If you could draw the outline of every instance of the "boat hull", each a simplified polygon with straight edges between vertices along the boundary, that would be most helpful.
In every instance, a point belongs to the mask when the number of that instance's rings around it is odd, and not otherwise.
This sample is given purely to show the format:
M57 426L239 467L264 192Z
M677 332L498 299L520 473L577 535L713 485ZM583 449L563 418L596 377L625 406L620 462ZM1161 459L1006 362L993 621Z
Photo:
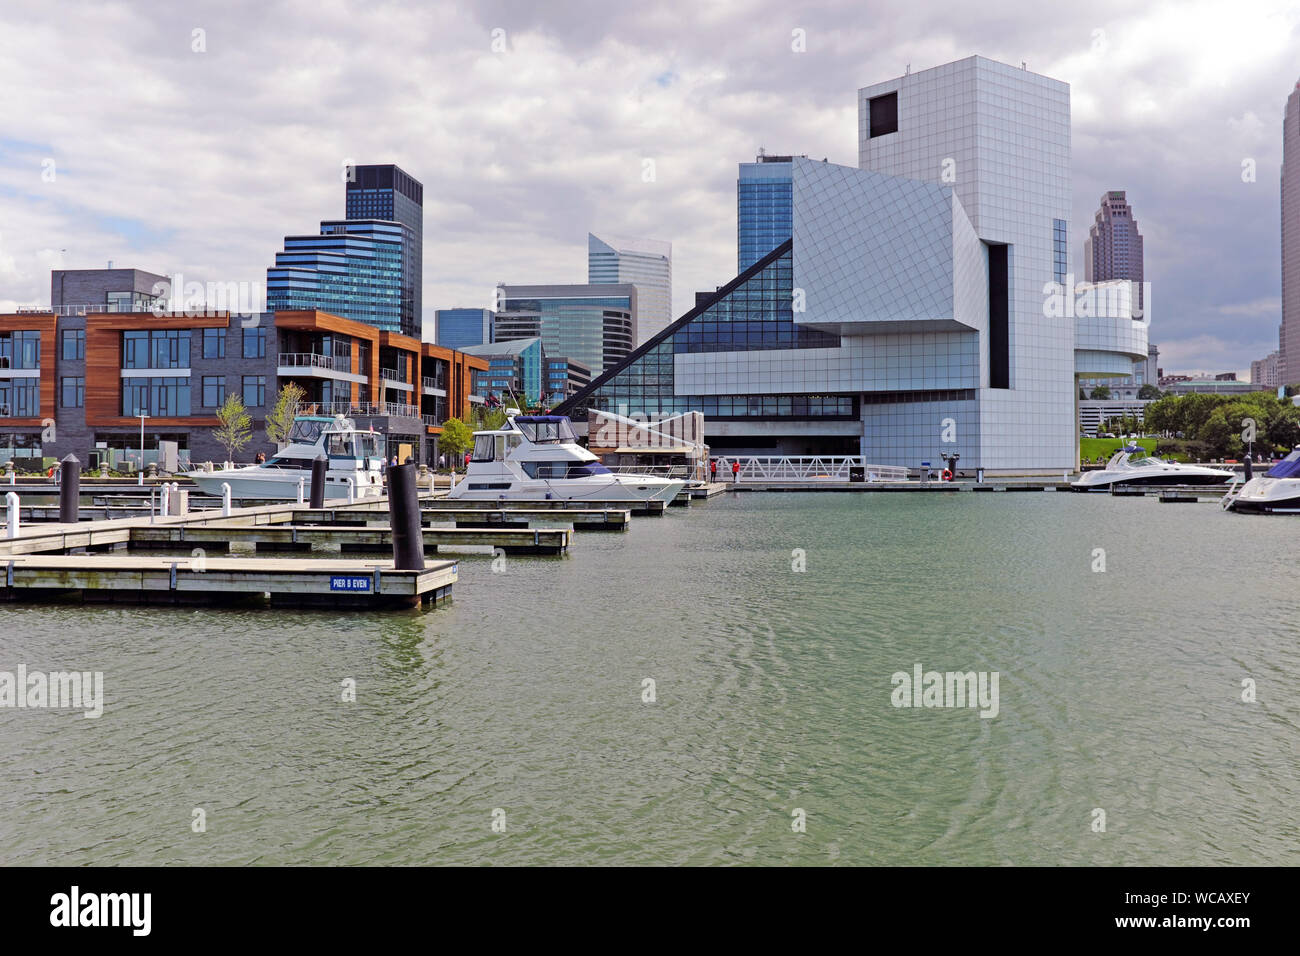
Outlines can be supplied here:
M278 500L298 501L299 481L301 477L304 500L310 498L311 476L309 472L288 472L280 475L250 474L262 470L254 468L204 472L192 472L187 475L203 493L218 497L224 496L223 484L228 484L233 499ZM328 499L348 498L349 494L349 483L339 478L327 476L324 496ZM356 498L377 496L382 493L382 486L375 484L359 484L354 493Z
M527 501L557 500L635 503L648 500L672 501L685 487L685 482L671 481L645 476L619 476L614 481L604 476L578 480L521 480L508 481L498 477L471 477L462 479L447 495L453 499Z
M1111 477L1100 477L1088 482L1083 478L1071 484L1071 489L1075 491L1104 491L1115 486L1207 486L1227 484L1233 476L1226 473L1171 473L1167 472L1147 475L1129 476L1118 474Z
M1257 477L1246 483L1241 489L1226 505L1227 509L1239 513L1272 514L1300 514L1300 481L1292 479L1270 479L1266 477Z

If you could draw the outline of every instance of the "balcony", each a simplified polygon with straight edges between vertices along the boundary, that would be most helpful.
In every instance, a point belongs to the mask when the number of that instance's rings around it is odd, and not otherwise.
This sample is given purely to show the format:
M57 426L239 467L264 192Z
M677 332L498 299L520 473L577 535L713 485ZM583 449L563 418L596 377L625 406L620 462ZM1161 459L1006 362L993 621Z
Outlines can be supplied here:
M407 382L404 374L395 369L380 368L381 388L389 388L409 392L414 392L413 386Z
M422 390L423 394L441 397L446 397L445 382L434 377L424 376L421 380Z
M328 406L328 413L332 415L343 415L351 418L364 417L396 417L420 420L422 416L418 407L411 405L384 402L374 403L361 403L335 402Z
M441 423L435 415L422 415L422 420L425 425L431 427L440 427Z
M31 367L14 367L10 356L0 356L0 378L10 379L15 378L39 378L40 374L39 363Z
M344 356L336 356L307 352L283 352L277 356L277 374L284 376L302 376L326 378L364 383L368 381L367 376L351 373L351 358Z

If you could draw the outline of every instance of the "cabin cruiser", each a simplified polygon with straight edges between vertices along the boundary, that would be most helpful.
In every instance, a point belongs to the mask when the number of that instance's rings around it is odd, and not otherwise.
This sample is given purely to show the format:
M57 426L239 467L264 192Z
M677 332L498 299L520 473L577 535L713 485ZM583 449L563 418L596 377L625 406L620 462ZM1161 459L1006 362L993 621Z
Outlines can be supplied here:
M351 496L358 498L382 495L383 435L374 432L357 430L351 419L341 416L302 415L295 418L286 447L264 462L245 467L189 472L187 476L206 494L222 496L223 484L229 485L232 499L298 500L300 485L305 496L310 494L312 463L320 455L327 457L325 498L345 498Z
M1235 477L1232 471L1165 461L1150 455L1140 445L1128 445L1112 456L1104 469L1086 472L1070 486L1075 491L1105 490L1117 485L1208 485L1225 483Z
M646 475L613 473L589 451L579 445L570 420L564 415L510 415L502 429L475 432L473 450L466 476L452 488L447 497L468 499L633 501L655 499L670 501L686 486L684 481Z
M1223 500L1223 506L1228 510L1250 513L1300 513L1300 448L1297 448L1262 475L1250 478L1235 494L1231 489Z

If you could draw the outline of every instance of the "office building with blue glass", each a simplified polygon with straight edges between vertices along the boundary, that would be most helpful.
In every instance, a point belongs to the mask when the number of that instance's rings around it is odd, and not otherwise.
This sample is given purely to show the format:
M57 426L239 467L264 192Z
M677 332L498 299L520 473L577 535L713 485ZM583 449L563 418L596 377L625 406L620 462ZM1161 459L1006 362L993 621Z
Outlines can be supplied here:
M1131 361L1146 355L1146 326L1130 317L1079 319L1050 301L1059 273L1069 274L1070 161L1069 88L1063 83L976 56L859 90L859 168L796 157L765 157L741 169L738 220L747 246L739 258L759 257L717 292L699 297L694 308L559 408L584 423L589 410L658 415L703 411L706 440L716 453L743 455L855 454L871 463L910 466L958 453L962 470L983 468L992 473L1059 473L1077 462L1075 375L1131 371ZM777 236L787 181L791 226L775 247L760 251Z
M419 339L423 323L422 302L422 279L423 185L400 168L391 164L375 165L356 165L348 167L345 185L345 218L349 220L382 220L399 223L402 228L402 289L399 310L399 326L395 331Z
M741 164L737 184L737 225L738 273L744 272L792 235L793 217L791 161L797 157L768 155L760 151L754 163Z
M582 285L504 285L498 287L498 301L503 304L495 316L495 341L501 342L524 338L540 337L547 353L574 359L595 373L616 367L632 353L637 341L639 297L637 286L629 283L594 283Z
M274 266L267 269L267 311L284 311L319 310L373 326L381 330L403 334L404 290L405 227L391 221L369 220L322 221L319 236L286 236L284 251L276 253Z
M536 405L543 400L545 353L542 340L537 337L465 347L462 352L488 361L488 369L473 372L473 393L488 400L499 399L506 405L525 398L529 404Z
M466 347L487 344L495 341L495 313L489 309L463 308L435 310L435 343L448 348L460 350Z

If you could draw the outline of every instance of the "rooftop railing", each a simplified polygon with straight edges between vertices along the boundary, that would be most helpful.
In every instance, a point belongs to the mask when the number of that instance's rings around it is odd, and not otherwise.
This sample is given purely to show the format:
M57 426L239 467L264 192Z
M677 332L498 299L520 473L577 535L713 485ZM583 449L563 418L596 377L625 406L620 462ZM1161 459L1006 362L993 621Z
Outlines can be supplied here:
M336 402L328 405L328 413L334 415L343 415L349 417L401 417L419 420L421 416L418 407L411 405L384 402L376 403L360 403Z
M279 367L323 368L336 371L351 372L351 362L349 358L313 353L290 352L279 354L277 361Z

